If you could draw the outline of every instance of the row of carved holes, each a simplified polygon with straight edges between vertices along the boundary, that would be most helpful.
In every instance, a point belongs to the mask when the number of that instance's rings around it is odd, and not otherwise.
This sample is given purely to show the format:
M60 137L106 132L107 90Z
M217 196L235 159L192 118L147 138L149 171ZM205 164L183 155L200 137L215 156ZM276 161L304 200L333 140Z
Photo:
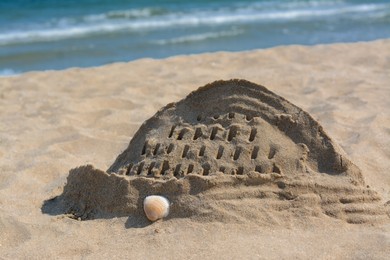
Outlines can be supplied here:
M230 142L236 136L239 129L238 127L234 126L232 126L229 130L228 136L227 140ZM209 138L210 140L214 140L218 132L219 128L217 127L213 127ZM193 140L197 140L198 138L202 136L202 132L201 128L196 128L194 133ZM249 139L250 142L254 141L255 138L257 133L257 129L252 127ZM179 132L177 139L178 140L182 140L184 136L189 130L185 128ZM176 126L172 126L171 130L168 136L170 138L172 137L175 130Z
M232 174L243 175L244 173L244 167L240 166L242 167L238 167L236 170L232 170ZM224 166L221 166L219 169L220 172L225 173L226 169Z
M164 161L160 173L162 175L164 175L166 171L170 169L168 161ZM207 164L202 166L203 170L203 174L204 176L209 175L210 170L210 166ZM148 169L148 173L147 175L149 176L153 174L153 170L156 166L156 162L152 162L149 167ZM136 175L141 175L142 172L145 164L146 163L142 162L138 166ZM178 176L180 172L180 170L182 166L181 164L177 164L174 171L174 176ZM193 172L194 166L193 164L189 164L187 170L187 174L189 174ZM134 165L132 163L130 164L129 164L126 171L126 175L130 175L130 172Z
M164 161L163 164L162 168L160 172L161 175L164 175L166 171L170 169L168 161ZM203 174L201 174L205 176L209 175L210 171L210 166L206 164L202 166L203 170ZM182 165L178 164L175 168L174 172L174 176L178 176ZM137 171L137 175L141 174L144 166L144 162L141 162L138 167ZM154 168L156 163L152 162L149 167L148 171L148 175L152 175L152 171ZM244 167L238 167L235 173L238 175L242 175L244 171ZM281 174L279 167L274 164L273 163L273 167L272 172ZM193 172L194 166L193 164L189 164L188 168L187 169L187 174L189 174ZM133 166L132 162L131 164L129 164L125 175L129 175L131 170ZM255 171L261 173L263 173L262 167L259 165L255 167ZM222 165L219 169L220 172L225 173L226 168Z
M228 118L231 119L235 118L235 113L231 112L229 113L228 114ZM245 118L248 122L249 121L253 119L253 116L250 115L246 115ZM203 119L202 115L198 115L197 117L197 121L201 121ZM214 115L213 118L215 119L217 119L221 116L217 115Z
M272 168L272 172L275 173L279 173L280 175L281 171L280 169L277 165L273 164ZM264 173L264 172L261 166L259 165L255 167L255 171L260 173Z
M240 156L242 151L242 147L236 147L233 157L234 160L238 160ZM254 146L254 147L251 154L251 159L257 159L259 150L259 146ZM218 153L217 151L216 159L221 159L223 155L224 150L224 146L219 146ZM189 145L185 145L181 157L184 158L186 157L190 148L190 146ZM277 150L271 147L268 155L268 159L272 159L275 155ZM153 155L157 154L161 146L162 145L158 142L153 151ZM174 144L169 144L166 153L169 154L173 151L174 147ZM198 155L200 156L204 156L205 151L206 147L202 146L199 151ZM148 144L146 141L141 154L143 156L146 152L146 148Z
M161 144L159 143L157 143L153 151L153 155L157 155L158 152L161 146ZM167 148L166 153L169 154L173 151L174 147L174 144L169 144L169 146ZM141 155L145 155L148 144L148 141L146 141L141 152Z

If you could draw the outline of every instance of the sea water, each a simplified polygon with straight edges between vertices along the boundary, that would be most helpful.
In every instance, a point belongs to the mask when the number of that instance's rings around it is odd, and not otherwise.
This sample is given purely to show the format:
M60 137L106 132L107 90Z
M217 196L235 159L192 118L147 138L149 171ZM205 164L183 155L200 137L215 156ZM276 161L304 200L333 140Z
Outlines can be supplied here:
M128 61L145 57L162 58L174 55L222 51L242 51L282 45L299 44L309 45L342 42L353 42L390 38L390 1L386 0L371 1L359 0L295 0L291 1L275 0L251 1L230 0L196 1L164 0L145 0L141 1L117 0L0 0L0 75L9 75L34 70L62 69L70 67L83 67L96 66L119 61Z

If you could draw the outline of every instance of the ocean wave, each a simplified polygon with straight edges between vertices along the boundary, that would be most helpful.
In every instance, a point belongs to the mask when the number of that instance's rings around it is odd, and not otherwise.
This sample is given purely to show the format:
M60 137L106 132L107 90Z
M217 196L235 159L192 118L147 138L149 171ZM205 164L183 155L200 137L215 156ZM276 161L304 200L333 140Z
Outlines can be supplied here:
M120 20L124 19L128 20L129 19L146 18L154 16L158 16L163 15L168 13L168 10L161 8L141 8L139 9L119 10L113 11L109 11L105 13L99 14L87 15L82 18L84 20L90 22L96 22L108 20Z
M211 39L215 39L219 38L236 36L244 33L246 31L242 30L234 30L230 31L210 32L207 33L195 34L179 37L173 38L171 39L157 40L151 43L159 44L157 45L175 44L188 43L202 41Z
M338 0L332 5L326 2L318 1L309 1L301 8L281 6L275 6L266 8L263 3L259 5L224 7L213 9L199 9L188 11L169 11L164 9L152 8L135 9L118 11L110 11L104 14L88 15L81 18L63 18L50 23L50 27L33 28L16 31L4 31L0 33L0 45L16 44L29 42L48 41L79 37L84 37L93 34L99 34L119 32L123 31L140 32L147 30L166 29L177 27L214 26L229 24L260 22L282 22L306 19L319 19L331 16L344 16L350 18L361 15L374 17L373 13L378 12L383 16L383 11L390 12L390 4L365 4L355 5L337 4Z
M9 68L4 68L6 69L0 69L0 77L6 77L15 76L19 74L20 74L20 73L14 70Z

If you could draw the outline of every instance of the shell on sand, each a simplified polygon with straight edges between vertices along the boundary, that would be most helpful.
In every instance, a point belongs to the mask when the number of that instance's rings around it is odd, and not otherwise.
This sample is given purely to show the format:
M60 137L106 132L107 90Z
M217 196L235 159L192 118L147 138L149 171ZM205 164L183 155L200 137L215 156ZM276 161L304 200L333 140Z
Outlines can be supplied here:
M144 200L143 207L144 205L144 211L146 215L147 218L151 221L155 221L159 219L161 219L165 217L169 214L169 200L162 196L153 195L151 196L147 196Z

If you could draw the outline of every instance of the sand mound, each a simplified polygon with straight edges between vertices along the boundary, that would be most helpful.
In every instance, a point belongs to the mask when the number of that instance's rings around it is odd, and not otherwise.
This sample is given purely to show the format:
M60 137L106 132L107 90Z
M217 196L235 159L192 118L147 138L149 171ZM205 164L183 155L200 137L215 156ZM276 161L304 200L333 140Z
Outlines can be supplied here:
M46 202L43 208L43 212L54 212L71 213L83 219L113 216L131 216L130 226L135 225L145 218L142 212L142 202L146 195L158 194L166 196L173 204L169 218L188 217L204 221L229 221L252 220L260 224L277 224L284 225L293 221L306 221L312 218L336 218L352 223L373 222L388 219L385 208L376 192L365 187L361 172L342 152L321 127L309 114L261 86L243 80L215 81L199 89L177 103L168 104L142 125L131 141L127 149L119 156L111 167L105 172L88 165L71 170L62 195Z

